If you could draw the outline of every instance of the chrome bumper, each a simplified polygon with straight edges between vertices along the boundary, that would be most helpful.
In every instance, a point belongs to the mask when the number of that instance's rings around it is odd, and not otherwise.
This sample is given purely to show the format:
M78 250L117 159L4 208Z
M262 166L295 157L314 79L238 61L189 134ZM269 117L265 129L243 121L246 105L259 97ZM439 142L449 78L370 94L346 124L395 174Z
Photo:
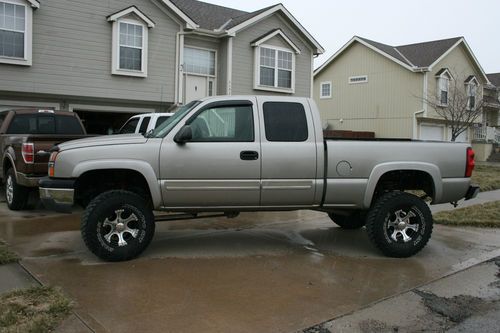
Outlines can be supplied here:
M45 177L40 180L40 185L39 190L40 198L44 206L48 209L64 213L71 213L74 202L74 187L73 189L74 181L72 180L56 180Z
M31 177L25 174L20 172L16 172L16 179L18 184L27 187L38 187L39 181L42 177Z

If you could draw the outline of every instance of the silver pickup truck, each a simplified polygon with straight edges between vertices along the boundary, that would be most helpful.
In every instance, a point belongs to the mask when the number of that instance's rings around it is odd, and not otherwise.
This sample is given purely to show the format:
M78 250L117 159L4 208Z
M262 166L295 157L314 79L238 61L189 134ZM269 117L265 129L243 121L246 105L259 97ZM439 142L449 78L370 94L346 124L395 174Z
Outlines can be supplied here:
M366 227L370 240L386 255L394 257L408 257L422 249L430 239L433 222L432 215L423 197L429 197L432 204L451 202L475 197L480 189L469 184L474 164L474 153L468 144L391 140L356 141L323 139L321 121L317 108L311 99L269 96L223 96L198 100L181 107L160 127L147 135L128 135L108 136L71 141L54 148L49 163L49 176L40 181L40 196L46 206L59 211L69 211L75 202L86 207L82 217L81 231L85 244L96 256L109 261L121 261L136 257L147 247L153 237L155 226L154 210L195 214L202 212L223 212L229 217L243 211L268 211L310 209L326 212L337 225L349 229ZM426 193L419 198L414 193Z

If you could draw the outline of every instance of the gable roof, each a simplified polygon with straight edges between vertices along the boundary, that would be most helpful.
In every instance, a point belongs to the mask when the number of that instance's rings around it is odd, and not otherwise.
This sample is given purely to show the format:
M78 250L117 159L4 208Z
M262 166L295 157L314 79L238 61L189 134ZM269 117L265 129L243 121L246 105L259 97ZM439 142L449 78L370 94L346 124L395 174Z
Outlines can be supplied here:
M410 44L397 46L393 46L373 41L362 37L354 36L351 40L314 72L314 76L318 74L346 49L356 41L370 48L380 54L394 61L409 70L415 72L428 71L444 57L456 47L462 43L469 53L472 59L487 82L489 81L481 66L475 57L472 51L463 37L457 37L446 39Z
M490 73L492 74L487 74L487 76L491 83L495 86L500 88L500 73Z
M40 2L37 0L26 0L31 6L32 7L36 9L40 8Z
M195 0L163 0L161 1L171 8L186 21L189 20L189 28L210 31L214 33L219 33L223 32L229 35L234 35L239 31L277 12L281 12L297 29L314 48L314 53L319 54L324 53L324 49L310 34L290 13L282 4L278 4L260 9L252 12L248 12Z
M291 41L282 30L278 28L270 31L262 36L251 42L251 46L258 46L262 44L276 36L280 36L290 47L292 47L295 52L296 53L300 55L301 51L296 44L294 44L292 40Z
M147 24L148 28L153 28L155 27L155 23L146 15L135 6L134 5L120 11L110 15L107 18L108 21L111 22L117 21L120 18L128 15L133 14L140 18L142 20Z

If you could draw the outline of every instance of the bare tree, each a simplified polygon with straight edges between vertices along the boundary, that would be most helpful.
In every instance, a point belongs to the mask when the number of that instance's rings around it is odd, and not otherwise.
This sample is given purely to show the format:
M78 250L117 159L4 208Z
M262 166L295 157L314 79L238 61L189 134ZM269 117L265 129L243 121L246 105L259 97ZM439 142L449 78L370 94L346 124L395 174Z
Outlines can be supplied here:
M444 119L446 125L451 128L451 141L455 141L457 137L473 125L483 111L484 103L478 82L472 76L470 82L457 79L456 75L451 75L447 78L445 77L443 81L439 81L437 90L429 93L427 98L424 99L428 106L435 110L438 115ZM447 84L447 87L441 87L442 84Z

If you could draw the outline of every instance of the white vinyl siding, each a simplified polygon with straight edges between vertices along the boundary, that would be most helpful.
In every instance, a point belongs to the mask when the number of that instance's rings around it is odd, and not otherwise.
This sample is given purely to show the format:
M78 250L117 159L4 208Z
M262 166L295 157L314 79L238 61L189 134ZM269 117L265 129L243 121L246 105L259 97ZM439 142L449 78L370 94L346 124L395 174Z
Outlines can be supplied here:
M269 46L261 46L256 48L256 80L255 85L256 89L289 92L293 92L294 88L294 82L295 56L293 52L286 49Z

